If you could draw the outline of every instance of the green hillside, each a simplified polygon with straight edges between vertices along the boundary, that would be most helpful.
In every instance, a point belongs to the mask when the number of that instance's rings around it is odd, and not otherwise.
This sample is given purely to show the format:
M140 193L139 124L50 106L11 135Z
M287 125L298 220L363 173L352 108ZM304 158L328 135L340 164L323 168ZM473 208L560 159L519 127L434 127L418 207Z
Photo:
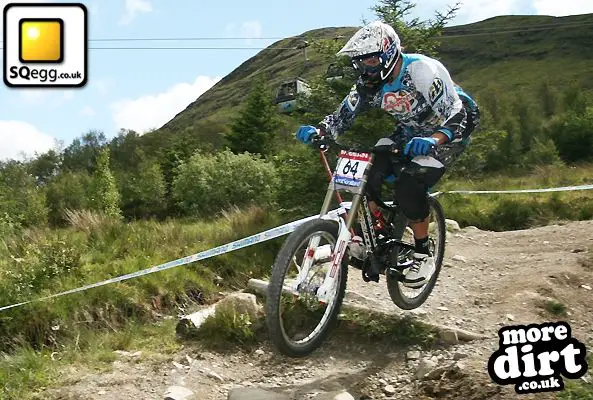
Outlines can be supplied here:
M479 99L485 96L493 89L501 91L523 93L535 90L541 82L548 81L551 86L561 87L577 81L585 88L593 88L593 14L565 17L525 16L502 16L471 24L446 28L439 50L441 59L450 70L455 80ZM152 135L166 136L170 134L186 133L203 139L216 145L220 143L220 133L225 131L228 117L232 116L248 92L253 78L260 73L265 75L271 91L275 92L280 81L298 76L306 78L325 72L328 63L311 47L307 48L309 61L305 64L302 50L293 49L305 39L330 39L340 35L349 36L355 31L355 27L325 28L306 32L298 36L279 41L246 61Z

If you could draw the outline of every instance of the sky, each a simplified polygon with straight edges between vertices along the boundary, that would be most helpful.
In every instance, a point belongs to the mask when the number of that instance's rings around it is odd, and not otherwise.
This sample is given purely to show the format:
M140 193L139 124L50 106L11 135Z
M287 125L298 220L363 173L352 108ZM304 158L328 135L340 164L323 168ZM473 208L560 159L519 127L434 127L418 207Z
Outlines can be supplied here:
M64 147L89 130L100 130L110 139L121 129L132 129L140 133L163 125L223 77L259 51L254 49L180 50L116 50L111 47L199 46L204 47L266 47L277 40L261 39L297 35L309 30L329 26L360 26L362 18L373 19L372 7L377 0L303 0L293 3L257 0L245 1L231 0L216 2L197 0L82 0L89 12L89 51L88 82L85 87L73 89L24 89L9 88L0 83L0 159L17 158L54 148L59 141ZM464 0L462 8L451 25L475 22L498 15L520 14L563 16L593 12L593 2L586 0ZM428 18L454 2L446 0L418 0L413 16ZM234 38L225 40L178 41L127 41L105 42L100 39L177 38L181 37ZM11 1L0 0L0 10ZM109 47L109 49L91 49L94 47ZM35 1L18 0L22 3Z

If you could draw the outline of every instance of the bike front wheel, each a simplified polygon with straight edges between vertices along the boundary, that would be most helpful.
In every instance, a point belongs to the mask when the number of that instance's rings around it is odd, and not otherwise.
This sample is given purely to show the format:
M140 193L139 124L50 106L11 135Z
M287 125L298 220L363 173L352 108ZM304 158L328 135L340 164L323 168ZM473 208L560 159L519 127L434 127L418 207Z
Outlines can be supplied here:
M345 293L348 269L347 252L338 268L335 284L327 303L322 304L317 300L316 291L323 282L327 270L332 264L331 255L334 251L337 240L339 227L337 222L323 219L315 219L299 226L286 240L279 253L273 266L266 302L266 319L271 341L282 354L293 357L302 357L311 353L321 346L336 322ZM296 288L296 279L304 265L304 260L307 255L314 258L309 272L314 274L311 278L308 277ZM314 256L309 249L312 241L318 241Z

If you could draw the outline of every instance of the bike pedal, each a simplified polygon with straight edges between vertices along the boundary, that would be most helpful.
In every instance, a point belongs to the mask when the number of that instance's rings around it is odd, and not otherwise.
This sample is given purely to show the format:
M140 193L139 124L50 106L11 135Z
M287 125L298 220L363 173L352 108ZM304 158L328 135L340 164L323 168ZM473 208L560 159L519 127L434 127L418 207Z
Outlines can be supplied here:
M397 279L398 281L402 281L405 279L405 275L400 270L393 268L389 268L387 272L385 273L387 274L391 277Z
M365 282L369 283L367 282L373 281L377 283L379 282L380 276L371 274L371 275L368 274L364 271L362 271L362 278Z

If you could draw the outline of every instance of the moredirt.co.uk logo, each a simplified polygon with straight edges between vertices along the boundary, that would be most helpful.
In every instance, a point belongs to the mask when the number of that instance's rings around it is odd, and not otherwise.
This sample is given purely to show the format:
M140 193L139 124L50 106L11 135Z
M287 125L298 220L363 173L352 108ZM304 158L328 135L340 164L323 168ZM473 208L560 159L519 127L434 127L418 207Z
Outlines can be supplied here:
M488 372L493 381L500 385L514 384L516 392L520 394L559 391L564 389L563 376L570 379L576 379L582 377L588 369L585 346L575 338L571 337L571 327L564 322L552 323L510 326L504 327L499 330L499 349L490 358L488 364Z
M83 87L87 81L88 42L87 37L87 8L81 3L11 3L6 5L3 11L3 79L5 84L10 87L57 87L62 88Z

